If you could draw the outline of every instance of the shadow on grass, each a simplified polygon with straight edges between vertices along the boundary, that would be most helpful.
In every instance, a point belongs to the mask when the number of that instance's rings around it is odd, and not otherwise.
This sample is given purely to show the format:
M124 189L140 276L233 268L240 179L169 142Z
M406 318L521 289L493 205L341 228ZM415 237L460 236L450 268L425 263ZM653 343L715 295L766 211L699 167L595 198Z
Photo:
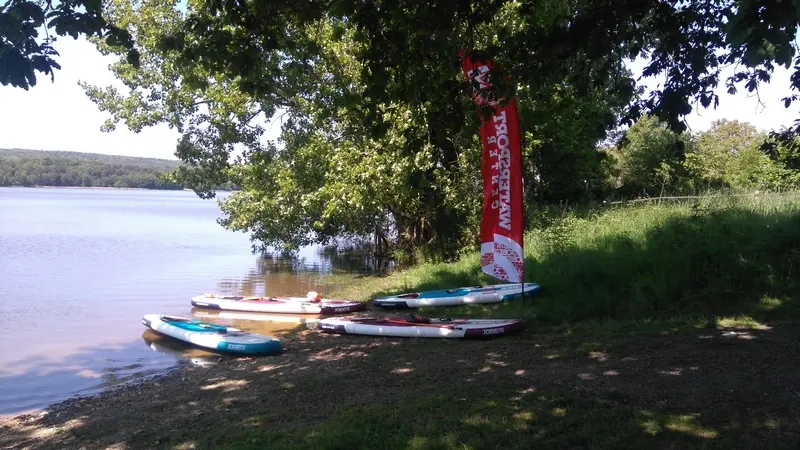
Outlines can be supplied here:
M547 251L540 259L527 255L525 263L526 281L539 283L543 290L531 298L511 301L501 305L478 305L470 307L421 309L420 313L434 315L475 315L524 318L541 325L573 324L585 321L659 322L668 323L676 316L698 325L713 325L717 317L746 315L759 320L800 317L797 278L800 272L800 215L782 212L759 214L745 208L731 207L719 210L697 210L691 215L674 217L633 237L621 232L590 240L591 244L573 245L569 236L563 237L563 244ZM431 266L422 282L399 289L379 289L371 298L407 291L419 291L497 282L486 277L477 264L455 271L448 265Z
M460 341L374 338L304 333L279 357L231 359L217 367L191 367L148 385L54 407L47 415L20 418L0 428L0 446L11 448L268 448L272 449L417 448L579 448L796 448L800 426L797 388L800 376L793 363L800 353L800 327L795 325L735 334L715 330L699 331L691 335L609 339L602 342L529 333L490 341Z

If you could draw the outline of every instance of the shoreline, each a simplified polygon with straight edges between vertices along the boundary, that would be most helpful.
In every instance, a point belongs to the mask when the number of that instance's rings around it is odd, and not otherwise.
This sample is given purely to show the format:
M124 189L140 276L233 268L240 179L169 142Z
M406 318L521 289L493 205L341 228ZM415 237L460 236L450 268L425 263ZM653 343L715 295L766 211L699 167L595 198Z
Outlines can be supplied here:
M0 186L0 188L19 189L64 189L87 190L91 189L106 190L129 190L152 191L176 191L193 192L193 190L189 188L169 189L148 188L128 187L91 186L18 186ZM214 191L219 194L222 193L228 193L239 192L235 190L230 190L218 189Z
M97 397L106 396L113 396L118 394L122 391L135 388L150 382L155 382L170 375L174 371L183 369L183 364L179 363L174 366L159 373L146 376L139 379L131 380L121 384L96 392L85 394L75 394L63 399L55 401L43 407L29 409L13 413L5 414L0 414L0 423L18 420L24 420L33 417L42 417L52 413L67 409L74 404L92 400Z
M130 380L98 391L84 394L74 394L60 400L56 400L44 406L36 408L32 408L17 412L5 414L0 414L0 425L5 421L19 420L23 418L43 416L49 414L53 411L59 411L67 408L72 404L90 400L96 397L103 396L112 396L121 391L134 388L138 386L157 381L170 375L174 372L183 370L192 365L187 359L177 360L174 365L161 371Z
M191 191L191 189L184 188L176 189L161 189L149 188L127 187L96 186L38 186L0 186L3 188L18 188L41 189L91 189L114 190L132 190L155 191Z

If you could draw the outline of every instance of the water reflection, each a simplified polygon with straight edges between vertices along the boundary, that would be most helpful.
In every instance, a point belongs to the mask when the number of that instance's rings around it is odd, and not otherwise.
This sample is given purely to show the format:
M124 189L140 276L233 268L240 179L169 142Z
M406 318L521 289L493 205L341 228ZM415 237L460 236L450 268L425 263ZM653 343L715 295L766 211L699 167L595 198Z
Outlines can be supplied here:
M335 273L381 273L394 269L397 265L389 257L375 257L373 244L366 240L355 238L351 239L343 239L331 245L317 245L306 247L296 252L266 252L261 254L261 264L271 272L287 272L296 273L311 272L324 274Z
M254 333L280 338L290 332L298 330L301 326L314 319L317 315L268 314L210 310L194 307L192 310L192 315L199 320L201 320L222 325L230 326Z
M222 279L218 284L219 293L243 295L285 296L304 296L310 290L319 290L325 276L338 273L384 273L395 268L395 263L387 258L374 258L372 247L368 242L333 246L315 246L302 249L295 253L264 254L257 258L254 267L243 277Z
M272 272L259 261L255 269L251 269L246 275L240 278L229 278L220 280L217 284L219 293L251 296L305 296L309 290L316 290L323 283L322 274L310 272L303 273Z
M295 320L287 320L283 319L275 320L258 320L235 318L216 318L208 321L230 326L258 334L280 338L287 333L298 329L302 322Z
M253 326L252 322L267 322L280 324L273 331L276 335L284 333L294 327L318 320L320 316L311 314L298 315L282 314L271 314L252 312L210 310L193 306L192 311L192 315L198 320L221 324L230 324L239 328L241 327L232 324L237 323L242 324L242 326Z
M148 329L143 332L141 338L152 351L175 358L177 360L186 361L192 364L199 365L211 365L223 357L221 355L211 351L192 346L188 344L153 331Z
M374 248L372 244L366 241L361 241L357 242L349 242L333 246L319 247L318 254L322 256L327 263L327 271L334 273L360 273L364 272L377 273L384 273L397 267L395 262L386 257L378 257L374 256Z

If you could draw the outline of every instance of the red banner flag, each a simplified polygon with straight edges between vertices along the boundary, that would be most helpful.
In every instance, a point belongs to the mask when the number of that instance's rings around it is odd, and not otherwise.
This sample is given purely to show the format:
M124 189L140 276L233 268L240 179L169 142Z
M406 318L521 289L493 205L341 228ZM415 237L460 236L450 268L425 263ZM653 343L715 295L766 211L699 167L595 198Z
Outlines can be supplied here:
M514 97L504 105L484 98L477 89L473 89L472 99L479 105L491 105L495 111L488 120L482 116L480 133L483 150L482 161L482 171L484 190L484 200L481 227L481 260L482 270L493 277L511 282L523 282L523 191L521 161L521 142L516 104ZM493 61L471 60L463 49L459 52L465 76L472 82L477 82L481 89L491 88L486 74L493 68Z

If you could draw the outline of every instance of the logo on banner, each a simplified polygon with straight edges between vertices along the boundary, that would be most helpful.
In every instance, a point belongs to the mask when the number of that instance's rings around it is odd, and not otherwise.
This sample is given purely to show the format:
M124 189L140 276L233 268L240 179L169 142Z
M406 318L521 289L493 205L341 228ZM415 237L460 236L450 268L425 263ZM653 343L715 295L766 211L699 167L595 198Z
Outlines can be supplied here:
M482 65L480 66L476 66L470 73L472 81L478 83L479 87L478 89L473 89L474 93L474 100L479 104L487 104L493 106L497 105L497 101L487 99L487 98L480 94L479 90L484 90L492 87L487 78L490 70L487 65Z

